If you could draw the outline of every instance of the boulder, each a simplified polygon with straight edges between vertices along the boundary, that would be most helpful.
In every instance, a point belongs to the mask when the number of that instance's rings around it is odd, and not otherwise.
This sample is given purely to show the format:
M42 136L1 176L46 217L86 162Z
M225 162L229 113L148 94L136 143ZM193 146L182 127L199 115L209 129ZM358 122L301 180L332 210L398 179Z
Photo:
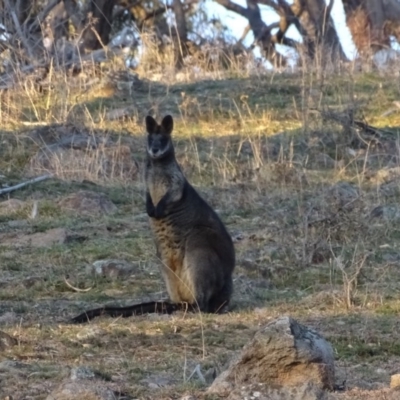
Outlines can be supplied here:
M260 400L335 400L338 398L331 393L325 391L318 387L310 383L306 383L296 387L271 386L263 384L257 384L240 386L230 393L226 400L241 400L245 399Z
M19 210L25 206L25 204L23 201L16 199L13 198L0 202L0 215L6 215L15 212Z
M2 246L17 247L25 247L46 248L51 247L58 244L58 245L66 243L68 239L68 234L66 229L62 228L55 228L43 232L39 232L31 234L17 235L11 235L11 237L0 237L0 239Z
M121 395L98 381L84 380L75 380L73 381L68 381L64 382L57 388L47 396L46 400L79 400L83 399L92 400L113 400L125 398L125 396L121 397Z
M258 331L253 338L231 362L227 370L217 377L209 389L209 393L215 393L221 395L227 395L240 385L261 383L269 386L288 387L299 387L307 383L319 390L332 390L334 386L334 359L332 346L318 333L298 323L292 318L286 316L269 323Z
M58 201L58 205L64 210L68 212L80 215L90 215L111 214L117 211L116 205L110 200L107 197L104 193L100 193L86 190L82 190L64 197Z

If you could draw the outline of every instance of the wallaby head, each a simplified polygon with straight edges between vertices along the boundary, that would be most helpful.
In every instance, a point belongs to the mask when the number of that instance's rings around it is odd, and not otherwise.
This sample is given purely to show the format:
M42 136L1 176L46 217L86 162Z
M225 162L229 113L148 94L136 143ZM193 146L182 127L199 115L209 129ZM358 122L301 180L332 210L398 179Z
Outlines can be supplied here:
M161 159L170 154L173 153L173 146L171 138L171 134L173 129L173 119L171 115L166 115L162 121L159 125L154 118L150 116L146 116L146 129L148 134L147 141L147 152L149 157L154 160Z

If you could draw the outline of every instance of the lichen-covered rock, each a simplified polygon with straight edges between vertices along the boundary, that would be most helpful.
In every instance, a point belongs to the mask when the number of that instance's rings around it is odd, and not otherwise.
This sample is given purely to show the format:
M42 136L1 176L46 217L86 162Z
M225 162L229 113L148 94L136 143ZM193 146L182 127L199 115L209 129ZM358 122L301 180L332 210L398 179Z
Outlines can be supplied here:
M114 400L126 398L98 381L83 380L81 381L74 380L76 381L67 381L63 383L47 396L46 400L83 400L81 399L90 400Z
M105 259L107 260L98 260L94 262L90 269L92 273L97 275L104 276L114 279L122 277L126 277L133 273L135 267L130 263L124 260Z
M308 383L318 388L332 390L334 386L334 359L332 347L323 337L316 332L298 323L290 317L281 317L265 326L256 333L254 337L231 362L229 368L216 378L209 390L210 393L215 393L226 395L239 385L258 383L288 387L298 387Z
M63 198L58 201L58 205L63 209L68 212L74 213L78 215L92 215L111 214L117 211L117 207L115 205L104 193L100 193L86 190L82 190L75 193L69 195Z
M240 400L244 399L261 400L336 400L337 398L334 394L327 392L316 386L310 383L306 383L302 385L294 387L286 387L273 385L257 384L240 386L230 393L226 400Z

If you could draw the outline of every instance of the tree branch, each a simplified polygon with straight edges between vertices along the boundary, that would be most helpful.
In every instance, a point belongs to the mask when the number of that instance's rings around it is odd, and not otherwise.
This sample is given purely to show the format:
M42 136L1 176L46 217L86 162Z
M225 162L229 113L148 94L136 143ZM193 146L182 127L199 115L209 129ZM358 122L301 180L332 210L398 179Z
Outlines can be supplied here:
M37 177L10 187L5 187L7 188L0 189L0 195L6 194L31 184L43 181L47 179L52 178L53 175L47 174L49 175L45 175Z
M9 0L5 0L5 3L10 12L16 31L25 48L28 53L29 57L33 60L33 52L31 47L27 39L23 33L21 27L21 26L14 8L12 8Z
M242 15L243 17L247 18L248 12L247 8L243 7L238 4L233 2L230 0L215 0L217 3L225 7L227 10L235 12L238 14Z
M277 12L279 12L279 6L272 0L258 0L258 3L264 5L268 6L272 8Z
M64 0L64 3L65 9L68 15L72 22L72 23L79 33L81 33L84 28L84 22L79 18L78 9L76 5L77 4L74 4L72 0Z
M28 31L30 32L36 30L41 24L52 10L61 0L52 0L46 5L36 17L29 27Z

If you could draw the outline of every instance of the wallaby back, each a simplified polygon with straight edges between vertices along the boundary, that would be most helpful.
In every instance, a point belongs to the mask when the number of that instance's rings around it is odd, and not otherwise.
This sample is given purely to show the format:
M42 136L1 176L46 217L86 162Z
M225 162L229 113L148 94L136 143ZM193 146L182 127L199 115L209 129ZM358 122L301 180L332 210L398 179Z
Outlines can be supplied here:
M232 274L235 262L235 256L232 240L224 225L216 213L188 182L176 160L171 135L173 127L173 120L171 116L166 116L159 125L151 116L146 117L147 139L147 159L145 177L147 190L146 197L146 207L155 240L158 255L162 264L161 268L171 300L176 303L186 302L205 312L218 312L229 303L232 291Z

